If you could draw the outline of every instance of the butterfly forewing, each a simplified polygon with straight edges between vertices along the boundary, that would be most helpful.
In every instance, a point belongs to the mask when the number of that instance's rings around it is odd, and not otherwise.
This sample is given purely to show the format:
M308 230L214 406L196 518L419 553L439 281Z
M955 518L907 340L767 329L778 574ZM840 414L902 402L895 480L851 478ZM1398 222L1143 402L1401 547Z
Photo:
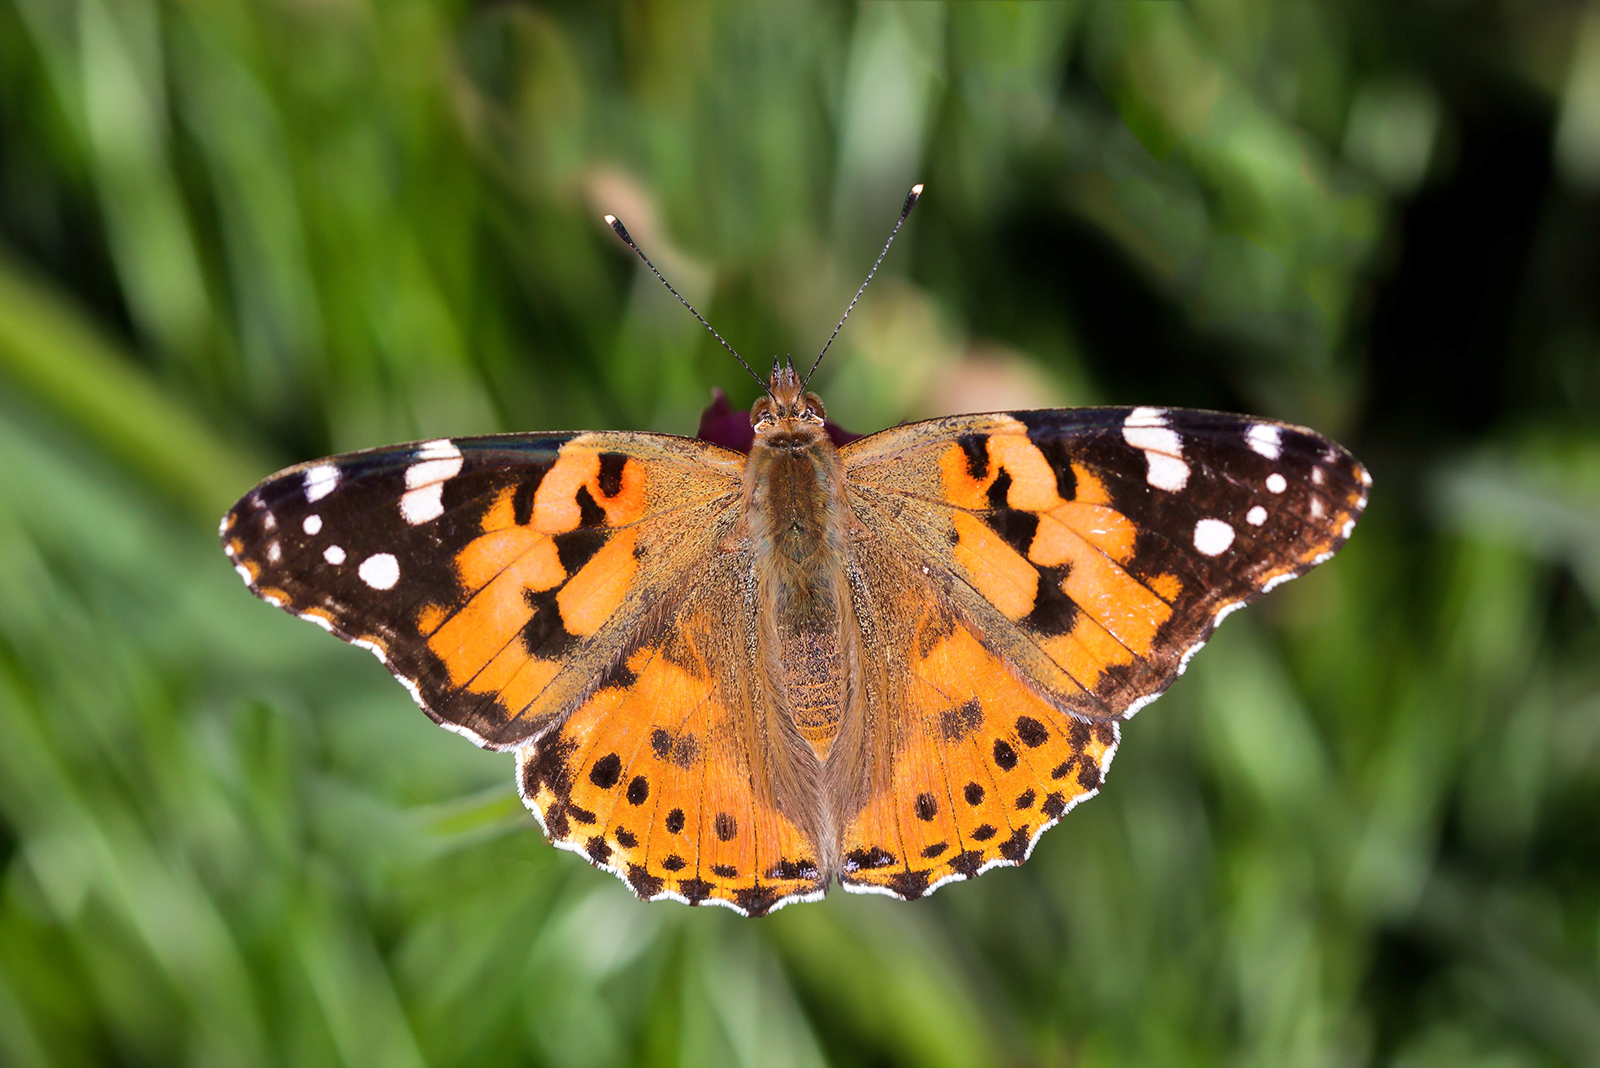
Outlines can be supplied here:
M898 529L925 554L958 615L976 627L988 647L1059 708L1093 719L1124 718L1165 689L1227 611L1326 560L1345 542L1366 502L1367 473L1342 447L1311 431L1275 422L1210 412L1143 408L1053 410L955 417L890 429L842 449L854 502L866 526Z
M222 543L241 575L258 596L372 651L404 682L431 717L487 746L507 749L533 737L595 688L639 626L652 594L659 595L709 550L713 531L730 525L742 457L703 442L645 434L515 435L435 441L341 456L281 471L241 499L223 520Z

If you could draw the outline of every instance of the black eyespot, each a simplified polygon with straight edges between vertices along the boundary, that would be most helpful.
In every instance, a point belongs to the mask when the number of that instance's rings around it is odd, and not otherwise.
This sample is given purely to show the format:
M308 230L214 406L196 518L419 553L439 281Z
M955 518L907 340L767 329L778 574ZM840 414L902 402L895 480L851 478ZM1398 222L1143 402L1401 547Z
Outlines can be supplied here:
M598 759L590 771L590 780L594 785L603 789L609 789L615 786L620 777L621 769L620 757L615 752Z
M1016 721L1016 729L1021 742L1030 747L1038 747L1048 740L1049 736L1048 730L1036 720L1027 716L1021 716Z

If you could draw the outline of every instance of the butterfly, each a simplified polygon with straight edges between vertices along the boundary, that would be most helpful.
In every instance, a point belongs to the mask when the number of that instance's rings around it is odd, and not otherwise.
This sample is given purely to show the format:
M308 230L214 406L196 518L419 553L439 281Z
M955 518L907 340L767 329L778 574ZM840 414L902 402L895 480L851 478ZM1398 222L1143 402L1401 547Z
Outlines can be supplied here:
M902 425L837 445L822 402L791 364L776 361L751 414L748 452L703 440L640 432L540 433L435 440L347 454L287 468L253 488L221 520L222 545L256 596L377 655L433 720L484 747L516 753L518 789L550 841L621 877L640 898L723 905L749 916L821 897L830 885L909 899L1028 857L1043 831L1102 787L1123 722L1169 687L1226 614L1330 558L1347 541L1367 501L1370 475L1344 448L1308 429L1250 416L1150 407L1060 409L952 416Z

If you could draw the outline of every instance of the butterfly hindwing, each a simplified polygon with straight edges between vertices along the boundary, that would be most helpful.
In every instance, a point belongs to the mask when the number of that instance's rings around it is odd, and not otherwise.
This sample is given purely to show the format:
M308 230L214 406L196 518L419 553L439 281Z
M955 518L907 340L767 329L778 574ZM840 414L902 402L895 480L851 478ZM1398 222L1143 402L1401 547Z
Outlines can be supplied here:
M1312 431L1264 420L1210 412L1146 408L1100 408L951 417L889 429L841 449L853 506L865 526L895 531L920 553L957 614L984 636L984 644L1055 706L1091 719L1125 718L1165 689L1225 613L1327 559L1345 542L1366 502L1367 474L1346 450Z
M1085 721L1052 705L1024 684L956 615L952 605L890 529L859 531L852 547L858 568L856 610L865 637L862 654L870 737L878 740L880 760L871 765L863 803L844 827L839 878L844 887L917 899L948 881L969 878L993 866L1021 864L1042 832L1098 790L1118 744L1117 724Z
M721 904L757 916L789 902L821 896L825 883L812 837L781 811L766 782L771 746L762 734L753 647L756 610L748 584L739 578L749 567L749 555L733 550L713 556L628 654L617 672L564 722L519 753L521 791L553 840L623 878L640 898Z
M236 568L257 595L377 654L435 720L493 748L511 748L534 736L588 695L643 624L652 601L710 552L715 530L729 527L737 501L742 457L706 443L657 435L621 434L521 435L435 441L346 455L288 469L268 479L239 501L223 520L222 541Z

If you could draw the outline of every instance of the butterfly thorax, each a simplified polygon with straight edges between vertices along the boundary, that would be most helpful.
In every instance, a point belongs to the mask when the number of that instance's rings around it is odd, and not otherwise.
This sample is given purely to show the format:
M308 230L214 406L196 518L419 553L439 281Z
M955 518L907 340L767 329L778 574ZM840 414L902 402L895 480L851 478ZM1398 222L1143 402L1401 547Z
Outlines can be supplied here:
M783 712L819 762L825 761L839 732L847 697L846 689L850 600L844 564L847 558L843 469L836 449L825 430L823 405L814 394L806 393L791 368L774 369L770 396L758 400L751 414L755 438L745 469L746 523L753 555L753 571L761 588L763 654L769 662L766 673Z

